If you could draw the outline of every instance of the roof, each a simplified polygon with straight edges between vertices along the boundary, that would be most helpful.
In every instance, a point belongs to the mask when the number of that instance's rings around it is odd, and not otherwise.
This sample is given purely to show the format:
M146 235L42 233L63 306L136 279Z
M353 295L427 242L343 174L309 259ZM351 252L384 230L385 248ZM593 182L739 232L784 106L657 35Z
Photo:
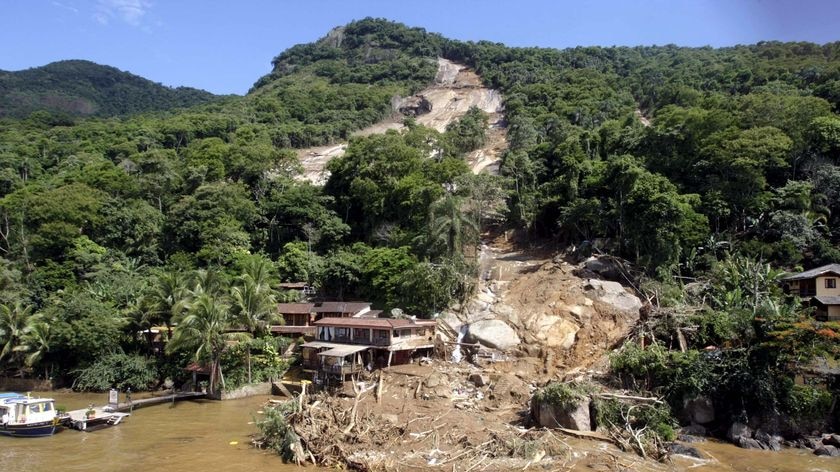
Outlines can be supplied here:
M313 312L314 303L279 303L277 307L278 312L282 314L308 314Z
M379 318L382 312L382 310L370 310L366 312L358 315L356 316L359 318Z
M784 277L780 280L787 281L804 280L814 278L827 273L831 273L836 275L840 275L840 264L834 263L815 268L807 271L791 274Z
M286 334L290 333L315 334L315 326L306 326L284 325L273 325L268 329L273 333Z
M814 296L813 299L824 305L840 305L840 296Z
M315 322L314 324L320 326L360 327L386 329L403 328L415 326L427 327L436 325L436 321L428 320L394 319L384 318L325 318Z
M304 282L283 282L278 285L278 287L284 289L302 289L306 287L308 283Z
M318 353L319 356L338 357L343 357L362 351L369 349L372 346L362 345L338 345L340 346Z
M301 345L301 347L312 348L331 348L344 345L340 344L334 343L315 341L310 341L312 342L307 342Z
M356 313L370 307L370 303L366 302L321 302L314 305L313 311L317 313Z

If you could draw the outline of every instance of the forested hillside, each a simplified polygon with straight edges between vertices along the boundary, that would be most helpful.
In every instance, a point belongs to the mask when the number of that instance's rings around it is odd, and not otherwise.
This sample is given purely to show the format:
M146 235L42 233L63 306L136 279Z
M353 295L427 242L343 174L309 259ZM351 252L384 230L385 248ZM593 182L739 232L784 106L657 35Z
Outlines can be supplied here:
M187 87L170 88L116 68L82 60L65 60L25 70L13 72L0 71L0 117L23 118L35 111L43 111L74 116L115 116L188 107L208 102L218 98L209 92Z
M479 232L490 227L519 229L526 240L597 248L630 260L663 288L656 293L678 299L685 279L723 271L735 255L772 264L774 270L840 261L838 222L840 218L840 44L769 43L721 49L675 47L525 49L484 42L464 43L382 20L365 19L335 30L316 43L296 46L274 58L274 71L257 81L250 93L176 112L71 122L46 112L0 121L0 339L5 369L52 369L53 375L76 375L74 368L92 368L110 353L148 354L151 348L135 333L150 326L211 320L220 340L226 326L250 326L256 336L273 315L277 280L307 281L329 297L369 299L379 308L428 316L471 294ZM330 163L331 178L323 188L294 179L300 170L293 149L335 142L389 114L394 95L407 96L433 80L438 56L469 65L505 96L509 143L499 176L470 174L463 156L484 142L483 113L475 109L443 134L406 120L406 132L352 138L345 155ZM699 341L730 343L742 335L742 324L711 317ZM185 353L158 356L159 377L184 375L175 366L188 360ZM110 114L127 106L104 95L94 111ZM738 299L737 312L756 314L759 295ZM154 108L160 102L131 99L133 110ZM195 338L174 344L194 348ZM731 309L722 300L713 313Z

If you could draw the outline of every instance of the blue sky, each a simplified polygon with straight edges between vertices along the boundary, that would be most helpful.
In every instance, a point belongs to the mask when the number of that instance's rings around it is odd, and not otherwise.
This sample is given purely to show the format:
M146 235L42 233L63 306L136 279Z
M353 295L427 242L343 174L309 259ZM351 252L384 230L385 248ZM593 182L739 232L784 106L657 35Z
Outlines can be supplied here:
M570 47L580 45L643 45L662 44L726 46L768 40L827 42L840 40L840 0L722 0L688 1L669 0L551 1L510 0L506 1L374 0L249 1L191 0L0 0L0 70L19 70L63 59L86 59L120 68L164 84L198 87L217 93L244 93L262 75L270 71L270 59L294 44L317 40L331 28L367 16L388 18L462 40L486 39L514 46Z

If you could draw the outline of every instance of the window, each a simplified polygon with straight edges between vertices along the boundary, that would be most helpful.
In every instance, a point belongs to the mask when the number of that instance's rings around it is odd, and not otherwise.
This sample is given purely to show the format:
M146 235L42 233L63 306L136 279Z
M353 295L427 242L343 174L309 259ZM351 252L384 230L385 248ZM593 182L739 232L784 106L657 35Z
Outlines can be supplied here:
M367 329L355 328L353 330L353 334L354 340L361 341L365 341L369 339L369 330Z
M374 339L387 340L389 337L389 332L386 330L374 330Z
M338 327L336 328L335 329L335 336L338 337L342 337L349 338L350 334L350 328L346 328Z
M836 279L834 278L829 278L825 279L825 288L829 289L833 289L836 288Z

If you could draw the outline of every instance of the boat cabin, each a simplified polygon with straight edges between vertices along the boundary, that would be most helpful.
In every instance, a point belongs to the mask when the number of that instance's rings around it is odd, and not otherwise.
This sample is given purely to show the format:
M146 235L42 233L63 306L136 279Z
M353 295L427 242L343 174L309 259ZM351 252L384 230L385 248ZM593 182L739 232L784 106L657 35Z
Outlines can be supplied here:
M15 393L0 393L0 434L15 436L40 436L51 435L55 431L57 414L54 400L50 398L33 398Z

